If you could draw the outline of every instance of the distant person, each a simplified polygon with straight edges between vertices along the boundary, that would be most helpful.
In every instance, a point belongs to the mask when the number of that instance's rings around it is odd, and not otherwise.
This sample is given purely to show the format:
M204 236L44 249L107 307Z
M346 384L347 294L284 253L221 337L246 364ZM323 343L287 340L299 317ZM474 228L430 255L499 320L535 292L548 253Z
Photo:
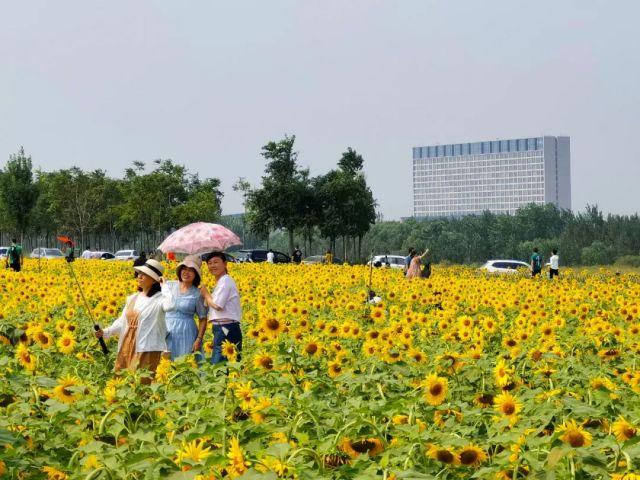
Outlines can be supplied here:
M75 249L72 242L68 240L65 244L65 248L64 252L65 256L65 260L69 263L73 262L75 259Z
M328 249L324 257L324 263L327 264L333 264L333 262L334 258L331 250L329 249Z
M554 276L559 276L559 261L558 250L553 248L552 253L552 257L551 255L550 260L549 278L553 280Z
M140 254L140 256L134 260L133 265L135 267L144 265L146 263L147 259L146 253L143 250Z
M428 247L423 254L419 255L415 254L412 258L408 269L406 273L406 279L418 278L422 278L422 270L421 266L422 260L426 258L429 252Z
M274 264L275 262L275 255L272 249L269 249L268 253L267 254L267 262L271 264Z
M91 259L92 257L92 252L89 246L86 246L84 251L82 252L81 257L83 259Z
M6 259L6 266L16 272L22 271L21 270L23 262L23 250L21 245L16 241L18 240L13 237L11 245L8 249Z
M296 246L293 252L292 257L294 263L299 264L301 263L302 259L302 252L299 248L299 246Z
M423 264L422 270L421 274L422 278L430 278L432 272L431 267L431 262L430 255L426 255L422 262Z
M540 274L542 269L542 258L537 247L533 248L533 253L531 257L531 265L532 277L534 277Z
M403 269L405 276L410 266L412 258L415 256L416 252L414 248L410 246L408 253L408 255L405 259L404 269Z

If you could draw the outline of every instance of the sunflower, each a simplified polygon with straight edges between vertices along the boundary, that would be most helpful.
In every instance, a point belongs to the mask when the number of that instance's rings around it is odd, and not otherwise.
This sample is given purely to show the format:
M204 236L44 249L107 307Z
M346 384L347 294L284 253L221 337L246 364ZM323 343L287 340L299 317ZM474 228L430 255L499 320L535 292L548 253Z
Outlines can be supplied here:
M54 341L52 335L46 332L40 331L41 332L37 332L34 336L36 341L40 346L41 348L46 349L50 348L53 345Z
M341 374L343 373L342 364L342 360L338 358L338 359L331 361L328 362L328 374L331 378L335 378Z
M494 373L495 383L498 387L503 387L507 385L511 382L514 371L514 367L508 367L504 361L505 360L500 359L496 365L494 369Z
M511 422L515 422L517 415L520 411L522 407L522 404L518 402L516 398L508 392L505 392L501 394L494 398L494 409L499 413L504 416L509 418Z
M435 374L430 374L425 380L423 384L425 398L428 403L433 406L438 406L444 402L447 392L448 387L447 378L439 377Z
M16 357L27 371L34 371L37 365L37 359L29 350L27 346L22 343L20 343L16 349Z
M227 456L230 462L226 469L232 478L238 477L247 471L247 467L251 464L245 460L243 450L240 445L237 437L231 437L229 444L229 449Z
M74 350L76 342L75 338L72 334L67 332L68 333L63 333L57 342L57 346L59 351L64 354L70 354Z
M59 470L54 467L48 466L44 466L46 467L42 467L42 472L46 473L47 475L47 479L50 480L67 480L69 476L65 473Z
M261 323L261 327L267 336L273 339L277 338L284 329L285 325L283 321L273 316L271 316L264 319Z
M83 463L83 467L82 467L84 471L91 471L100 468L102 465L98 459L97 455L91 454L84 459Z
M483 408L487 408L493 405L494 403L494 395L493 395L489 393L479 393L474 399L474 403L479 406Z
M210 446L205 448L205 441L202 439L197 439L189 442L182 441L181 448L177 453L176 463L180 464L185 460L196 463L201 463L212 454Z
M274 366L274 361L273 357L269 354L265 352L260 352L262 353L257 353L254 359L253 363L256 368L261 368L265 370L273 370Z
M245 410L250 409L253 405L254 400L253 396L255 392L251 385L251 381L243 384L240 383L235 386L234 394L237 399L241 401L241 407Z
M592 435L581 427L576 424L575 420L569 420L558 427L558 431L563 433L559 438L564 442L574 448L587 447L592 443Z
M303 350L304 354L310 357L312 357L319 353L321 351L321 347L317 340L313 339L309 339L305 345Z
M431 444L430 444L426 455L430 458L446 465L458 465L460 461L458 454L452 449L450 450L445 447L441 447Z
M345 437L340 444L341 449L352 458L355 458L362 454L368 454L369 457L374 457L380 454L384 449L382 441L376 438L370 438L353 441Z
M483 462L487 460L487 456L484 450L477 446L473 444L469 444L460 450L458 453L460 464L464 466L477 467Z
M59 401L63 403L70 404L76 401L80 398L80 394L69 389L76 387L81 383L80 379L72 375L68 375L58 380L58 384L53 390L53 396Z
M615 436L618 441L624 442L629 440L637 435L637 429L631 424L627 421L621 416L612 424L611 429Z
M225 339L221 346L221 350L222 354L227 360L231 362L235 362L237 358L237 352L236 345L228 340Z

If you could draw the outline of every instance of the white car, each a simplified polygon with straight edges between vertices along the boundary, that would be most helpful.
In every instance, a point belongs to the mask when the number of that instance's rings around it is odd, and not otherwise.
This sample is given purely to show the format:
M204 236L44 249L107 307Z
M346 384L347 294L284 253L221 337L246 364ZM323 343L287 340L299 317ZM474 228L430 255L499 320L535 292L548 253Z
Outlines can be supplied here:
M0 247L0 259L5 259L7 256L8 251L9 247Z
M494 274L511 274L518 273L520 270L525 269L529 272L531 270L530 265L524 262L516 260L489 260L479 269L489 273Z
M116 258L114 254L107 251L92 251L90 257L90 259L108 260L112 260Z
M56 248L44 248L36 248L31 252L30 257L40 259L53 259L64 258L64 254L60 249Z
M384 267L388 265L390 268L397 269L405 269L405 258L407 257L396 255L375 255L372 260L367 263L368 267L373 260L373 267Z
M134 250L120 250L115 253L115 260L136 260L139 256L139 255L138 251Z

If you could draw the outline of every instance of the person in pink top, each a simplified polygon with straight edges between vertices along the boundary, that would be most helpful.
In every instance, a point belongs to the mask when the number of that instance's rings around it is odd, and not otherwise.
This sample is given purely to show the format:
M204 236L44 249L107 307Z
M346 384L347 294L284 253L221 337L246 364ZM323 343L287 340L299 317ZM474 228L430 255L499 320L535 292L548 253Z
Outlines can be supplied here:
M422 278L422 274L421 265L423 259L425 259L429 251L428 247L423 254L419 256L420 255L415 255L411 260L409 267L406 274L406 279L417 278Z

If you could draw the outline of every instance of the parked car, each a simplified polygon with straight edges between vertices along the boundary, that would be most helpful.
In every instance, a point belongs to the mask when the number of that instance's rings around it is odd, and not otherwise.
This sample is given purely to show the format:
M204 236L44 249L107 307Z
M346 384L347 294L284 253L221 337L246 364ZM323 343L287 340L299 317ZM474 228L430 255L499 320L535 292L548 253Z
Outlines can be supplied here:
M253 263L266 262L268 250L252 249L254 250L241 250L236 253L235 261L240 263L244 263L248 262ZM274 259L274 263L291 263L291 258L287 255L282 252L274 251L275 256Z
M398 255L377 255L373 257L373 267L384 267L388 265L390 268L399 269L404 269L405 265L405 257ZM371 265L371 259L367 264L367 265Z
M306 265L323 264L325 263L325 256L323 255L315 255L304 258L301 262L301 263ZM343 260L339 258L335 257L333 259L333 264L341 265L343 264Z
M9 247L0 247L0 259L5 259L7 256L8 251Z
M32 258L47 259L51 259L64 258L64 254L60 249L56 248L47 248L39 247L41 248L36 248L31 252L30 257Z
M90 258L92 259L107 260L112 260L116 258L114 254L110 252L106 251L92 251L91 254Z
M530 265L524 262L516 260L488 260L480 269L488 273L494 274L514 274L523 269L530 271Z
M114 256L116 261L117 260L136 260L139 256L139 255L138 251L134 250L121 250L116 252Z

